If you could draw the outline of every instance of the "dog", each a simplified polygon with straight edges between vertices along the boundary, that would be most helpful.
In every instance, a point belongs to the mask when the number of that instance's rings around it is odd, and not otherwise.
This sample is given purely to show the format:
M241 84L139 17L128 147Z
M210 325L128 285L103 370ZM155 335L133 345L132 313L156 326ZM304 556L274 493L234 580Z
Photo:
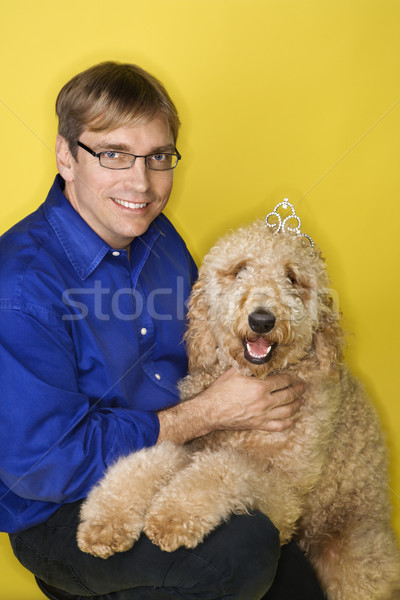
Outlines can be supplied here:
M189 374L180 384L182 401L192 398L209 387L215 379L232 366L245 375L265 379L271 373L292 372L308 384L298 418L291 429L272 433L257 431L216 431L182 446L164 442L120 459L107 472L104 478L89 494L82 506L77 538L81 550L103 558L130 548L143 532L165 551L172 551L181 546L194 548L217 526L232 515L256 509L267 515L279 530L282 545L294 538L309 559L329 600L392 600L400 598L400 556L396 536L391 526L391 510L388 489L388 458L377 415L362 386L353 376L343 360L344 337L322 253L299 228L281 227L282 221L276 209L272 214L281 224L261 220L230 233L217 242L204 259L190 298L186 338L189 360Z

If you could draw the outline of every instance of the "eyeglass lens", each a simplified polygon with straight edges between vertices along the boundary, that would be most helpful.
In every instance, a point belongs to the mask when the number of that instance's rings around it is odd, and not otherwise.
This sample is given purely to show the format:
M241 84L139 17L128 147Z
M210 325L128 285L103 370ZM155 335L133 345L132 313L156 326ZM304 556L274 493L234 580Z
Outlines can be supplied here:
M123 169L130 168L136 160L135 157L129 154L113 151L108 151L100 153L100 164L104 167L112 169ZM158 171L173 169L177 164L178 160L178 156L174 154L164 154L160 153L146 156L146 167L152 170L160 170Z

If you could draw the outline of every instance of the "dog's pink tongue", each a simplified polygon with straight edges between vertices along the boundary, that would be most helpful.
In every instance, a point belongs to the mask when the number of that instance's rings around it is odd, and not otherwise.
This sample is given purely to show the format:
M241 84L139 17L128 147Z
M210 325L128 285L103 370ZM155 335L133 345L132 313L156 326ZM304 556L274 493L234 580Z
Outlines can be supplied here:
M248 344L250 348L253 353L261 356L267 354L268 351L271 345L271 344L267 342L264 338L260 337L253 341L248 341Z

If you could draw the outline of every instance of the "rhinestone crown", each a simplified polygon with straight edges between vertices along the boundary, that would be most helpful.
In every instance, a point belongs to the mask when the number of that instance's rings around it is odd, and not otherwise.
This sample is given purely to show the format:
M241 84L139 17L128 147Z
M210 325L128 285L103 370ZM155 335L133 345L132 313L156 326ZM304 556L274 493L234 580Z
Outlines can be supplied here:
M277 205L272 212L268 213L265 220L267 227L272 229L276 229L276 234L280 231L284 232L288 231L302 237L307 238L311 246L314 247L314 243L311 237L300 230L301 224L301 220L295 212L294 206L286 198ZM291 214L290 214L284 218L282 218L278 211L281 206L284 210L291 209Z

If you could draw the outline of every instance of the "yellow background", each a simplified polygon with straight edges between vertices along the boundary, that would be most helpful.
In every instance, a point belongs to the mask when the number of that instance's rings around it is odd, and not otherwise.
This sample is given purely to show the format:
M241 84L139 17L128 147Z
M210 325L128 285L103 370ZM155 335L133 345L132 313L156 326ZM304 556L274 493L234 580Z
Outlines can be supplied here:
M136 62L161 79L176 102L183 123L178 148L184 157L176 173L175 188L167 212L186 239L198 262L218 236L230 228L265 215L286 196L295 204L305 230L323 247L347 328L355 334L350 337L347 357L355 373L361 377L380 412L387 435L392 459L392 490L396 529L400 534L400 470L396 463L400 449L400 420L398 350L400 339L399 297L400 87L400 3L396 0L120 0L116 3L105 0L14 0L2 6L0 30L1 58L0 111L0 199L2 232L42 203L55 175L54 142L56 131L54 103L57 92L72 75L97 62L109 59ZM42 598L31 577L12 557L5 534L0 534L0 596L6 600L34 600Z

